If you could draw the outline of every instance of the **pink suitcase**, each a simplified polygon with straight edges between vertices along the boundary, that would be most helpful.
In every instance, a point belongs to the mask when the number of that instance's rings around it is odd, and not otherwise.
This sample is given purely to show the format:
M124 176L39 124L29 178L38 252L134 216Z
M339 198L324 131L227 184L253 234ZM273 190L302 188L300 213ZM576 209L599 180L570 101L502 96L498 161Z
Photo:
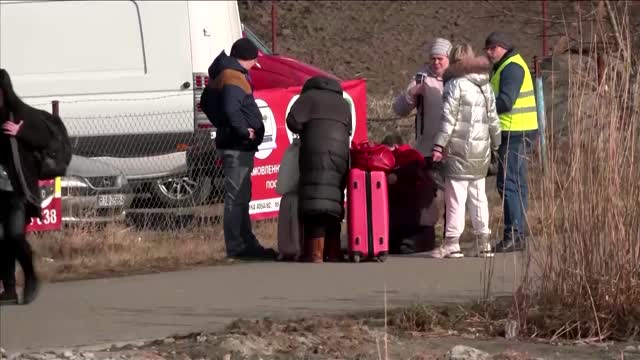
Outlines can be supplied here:
M349 182L347 188L347 197L348 245L349 255L352 261L358 262L362 259L376 260L380 262L385 261L389 250L389 244L388 239L389 233L388 198L386 173L379 171L370 172L357 169L351 169L349 175Z

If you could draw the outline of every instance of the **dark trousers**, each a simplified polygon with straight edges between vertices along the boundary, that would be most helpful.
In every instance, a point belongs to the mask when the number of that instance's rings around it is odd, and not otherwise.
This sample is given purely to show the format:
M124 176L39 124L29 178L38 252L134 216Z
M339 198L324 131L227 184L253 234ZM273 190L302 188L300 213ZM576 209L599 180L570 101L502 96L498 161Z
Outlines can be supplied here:
M33 262L33 253L30 245L27 241L25 232L26 226L26 217L25 200L20 196L15 193L0 191L0 219L1 223L0 234L0 279L2 280L4 289L8 292L15 291L16 280L15 279L15 262L17 260L21 267L26 278L35 278L35 273Z
M303 217L305 239L320 238L326 238L334 240L336 239L340 239L341 227L341 222L339 218L328 214L308 214Z
M249 207L252 195L251 176L254 165L254 158L255 152L240 151L234 150L218 150L223 162L225 196L224 201L224 217L223 221L224 237L226 248L226 252L228 256L235 256L261 248L261 246L252 231L252 227L249 212Z
M434 202L437 197L438 189L444 191L444 177L442 174L442 163L433 163L432 157L428 156L429 157L425 157L425 161L427 170L431 171L432 176L433 180L436 184L434 188ZM446 237L446 204L444 204L443 221L443 228L442 239L444 240Z
M424 252L433 250L435 247L435 226L423 226L417 225L415 226L394 226L390 227L389 238L389 250L391 254L408 254Z
M502 142L498 152L499 158L497 181L497 189L504 202L504 230L503 239L507 240L511 239L518 240L524 238L526 227L526 213L528 206L527 158L527 149L530 143L530 138L535 135L535 132L502 132Z

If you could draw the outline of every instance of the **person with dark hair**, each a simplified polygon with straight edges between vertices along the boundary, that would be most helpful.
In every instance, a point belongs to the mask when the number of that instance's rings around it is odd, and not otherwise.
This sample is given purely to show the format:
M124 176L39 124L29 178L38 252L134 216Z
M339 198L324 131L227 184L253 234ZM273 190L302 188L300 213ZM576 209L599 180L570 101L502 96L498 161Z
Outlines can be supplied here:
M249 39L241 38L233 44L229 56L223 51L216 57L208 70L210 81L207 88L212 91L201 99L202 106L209 119L216 127L216 146L223 163L225 195L224 204L224 236L227 256L231 258L257 258L274 259L278 256L273 249L265 249L259 242L253 233L250 219L249 208L251 197L251 175L254 165L254 156L262 142L265 131L261 113L253 95L253 87L248 73L251 68L257 64L258 49Z
M0 305L18 304L18 297L16 288L15 267L16 259L20 265L24 274L25 282L22 298L22 304L28 304L36 298L39 287L39 281L33 265L33 252L26 238L26 226L32 217L40 217L41 208L38 183L38 160L34 155L35 150L46 148L48 142L46 125L35 110L24 103L15 93L7 70L0 68L0 201L3 205L0 211L0 277L4 291L0 295ZM17 147L12 150L11 141L12 137L16 139Z
M504 201L504 231L502 240L495 247L495 252L507 252L520 251L526 248L525 238L526 218L528 192L526 146L528 139L536 134L538 129L536 103L533 81L527 63L516 50L508 36L500 31L489 34L485 42L485 52L493 66L490 82L496 97L496 108L499 116L502 132L502 140L498 152L499 158L497 180L497 188Z
M349 168L351 121L351 110L343 95L342 87L336 80L325 77L317 76L306 81L302 89L300 97L295 101L286 119L287 128L295 134L300 134L300 143L299 166L300 170L299 193L300 209L304 226L305 259L310 262L322 263L325 258L329 261L338 261L341 256L340 238L341 222L345 215L344 204L344 196Z

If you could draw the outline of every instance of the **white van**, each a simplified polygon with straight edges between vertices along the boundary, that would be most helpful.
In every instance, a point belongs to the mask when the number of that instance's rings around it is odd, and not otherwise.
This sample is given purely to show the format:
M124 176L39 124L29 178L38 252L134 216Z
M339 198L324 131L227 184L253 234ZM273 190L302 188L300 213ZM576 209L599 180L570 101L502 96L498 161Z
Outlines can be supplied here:
M59 100L59 112L67 127L78 155L97 158L118 167L131 182L141 182L152 186L148 189L165 205L184 206L195 197L207 195L211 188L200 181L194 181L186 176L186 147L193 139L197 122L206 122L206 117L195 105L206 83L208 66L223 48L228 53L233 42L242 37L237 1L0 1L0 67L5 68L11 76L17 93L29 104L50 111L52 100Z

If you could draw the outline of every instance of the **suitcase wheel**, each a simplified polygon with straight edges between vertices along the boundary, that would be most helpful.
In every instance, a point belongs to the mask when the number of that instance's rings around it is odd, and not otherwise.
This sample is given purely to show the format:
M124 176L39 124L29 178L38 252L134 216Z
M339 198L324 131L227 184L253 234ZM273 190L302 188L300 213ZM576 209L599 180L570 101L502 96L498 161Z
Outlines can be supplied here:
M360 254L355 254L353 255L352 256L352 261L356 263L359 263L361 258Z
M378 256L377 258L377 262L385 262L388 256L389 255L385 252L381 252Z

